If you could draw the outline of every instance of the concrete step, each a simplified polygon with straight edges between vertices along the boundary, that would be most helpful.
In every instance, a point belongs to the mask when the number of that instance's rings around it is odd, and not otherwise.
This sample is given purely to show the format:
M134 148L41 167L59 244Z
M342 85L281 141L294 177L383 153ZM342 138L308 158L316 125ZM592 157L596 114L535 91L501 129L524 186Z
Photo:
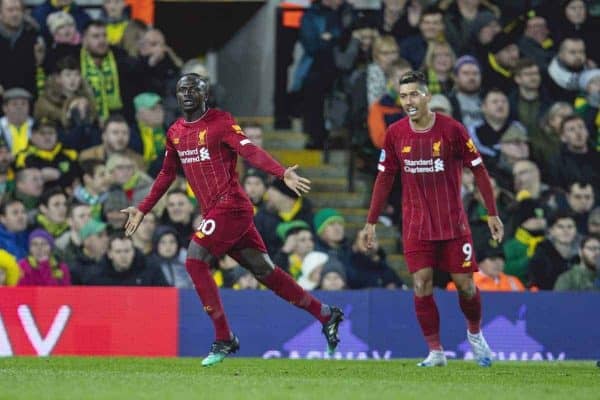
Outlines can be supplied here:
M334 208L343 207L347 208L356 207L365 207L365 195L361 193L333 192L312 192L308 196L316 209L328 207Z
M317 167L303 167L299 168L299 173L304 176L312 180L320 178L346 178L347 174L347 167L343 166L322 165Z
M321 177L311 179L311 192L331 192L333 191L338 192L347 192L348 188L348 180L345 178L319 178ZM361 193L367 191L367 186L365 182L359 181L355 181L355 191Z
M297 149L293 150L287 149L273 149L268 152L283 165L286 166L291 166L297 164L301 167L318 167L322 165L322 151L314 150Z
M392 227L378 226L376 233L378 239L389 238L398 239L400 235L399 234L397 227L393 226ZM346 236L350 238L354 238L357 232L364 228L366 218L365 216L364 220L356 222L346 220L345 229Z
M271 131L263 132L263 146L267 151L280 149L283 150L301 150L305 148L305 145L308 138L303 132L291 131L277 130L279 131Z
M246 125L260 126L264 129L272 129L274 122L274 118L271 116L235 116L235 119L239 125L243 126Z
M412 277L406 265L404 255L396 253L397 254L389 254L388 252L387 261L391 268L393 268L398 275L404 282L407 286L412 287L413 282Z
M368 210L364 208L336 208L344 217L347 223L353 223L360 224L364 225L366 221Z

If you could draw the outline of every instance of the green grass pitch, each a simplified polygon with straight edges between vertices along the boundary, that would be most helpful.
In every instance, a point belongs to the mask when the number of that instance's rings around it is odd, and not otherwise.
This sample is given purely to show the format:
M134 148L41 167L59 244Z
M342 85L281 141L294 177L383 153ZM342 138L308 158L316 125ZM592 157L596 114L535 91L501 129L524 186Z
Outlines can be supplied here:
M0 359L0 399L62 399L262 399L318 399L325 400L344 399L403 399L434 400L541 399L600 399L600 370L594 362L498 362L491 368L480 368L472 362L451 361L446 368L423 369L415 367L416 360L372 361L348 361L230 358L212 368L201 368L199 359L185 358L127 358L63 357L38 358L19 357Z

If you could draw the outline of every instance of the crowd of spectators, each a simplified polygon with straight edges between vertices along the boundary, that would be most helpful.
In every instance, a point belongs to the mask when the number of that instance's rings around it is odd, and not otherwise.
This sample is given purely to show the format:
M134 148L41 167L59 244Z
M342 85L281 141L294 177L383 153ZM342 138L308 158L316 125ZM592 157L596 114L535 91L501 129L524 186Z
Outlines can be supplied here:
M362 14L343 0L319 0L305 12L299 34L304 54L296 62L291 87L302 100L301 113L310 148L324 148L333 129L346 130L365 171L372 172L388 126L403 116L397 97L399 76L412 69L422 69L428 77L432 110L452 115L464 124L481 152L493 179L496 198L508 235L503 245L491 241L487 232L486 211L468 170L463 177L463 197L474 237L480 268L475 280L482 290L599 290L600 208L596 207L600 193L600 75L598 50L591 46L598 6L581 0L561 1L557 8L542 0L529 2L533 8L524 10L510 1L458 0L454 1L384 0L380 11ZM71 0L50 0L28 11L19 0L0 0L0 58L12 61L0 63L0 92L3 101L0 129L0 285L127 285L193 287L184 265L188 240L201 222L200 209L181 176L131 238L122 233L126 215L119 211L138 202L147 194L160 168L168 125L178 117L174 86L181 72L209 73L198 59L183 63L167 44L162 31L129 18L124 0L104 0L100 19L92 19ZM405 288L380 245L367 249L362 233L348 238L345 218L336 208L314 209L310 201L241 161L238 168L243 186L255 207L255 222L275 263L292 275L305 289ZM259 281L227 255L212 265L218 286L240 289L260 289ZM385 212L399 226L400 189L395 191ZM260 126L244 126L245 133L256 145L262 146ZM209 104L217 107L223 88L214 84ZM448 277L436 276L436 285L446 288Z

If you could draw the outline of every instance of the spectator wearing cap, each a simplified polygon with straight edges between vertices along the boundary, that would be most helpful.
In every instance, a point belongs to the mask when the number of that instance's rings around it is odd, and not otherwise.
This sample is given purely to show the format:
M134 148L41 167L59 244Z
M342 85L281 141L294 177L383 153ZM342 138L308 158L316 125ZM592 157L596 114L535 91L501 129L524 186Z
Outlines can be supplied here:
M157 93L145 92L137 95L134 99L134 106L136 114L136 126L131 135L130 148L142 154L148 172L152 177L156 177L161 167L166 144L166 137L165 112L161 98Z
M564 39L560 44L557 55L553 58L548 67L547 72L549 76L548 85L552 98L558 99L573 103L579 92L580 87L579 80L581 74L586 68L587 59L585 43L582 38L572 37Z
M592 146L597 152L600 152L600 68L583 71L579 78L579 85L582 96L575 99L575 107L577 114L581 115L584 119L589 132L591 133L590 137Z
M578 248L579 243L575 221L569 213L558 212L550 219L547 239L540 243L529 263L529 285L537 288L541 290L552 290L559 275L572 267L578 261Z
M469 132L475 144L484 158L484 160L489 162L498 157L500 148L500 140L505 133L511 128L525 130L522 124L516 121L510 119L510 110L507 96L503 91L497 88L492 88L484 96L482 106L484 121L481 125L469 128Z
M81 238L82 246L81 250L76 253L73 262L69 264L71 275L73 285L88 285L93 278L100 273L100 262L107 251L108 247L107 225L95 219L89 219L79 231L79 237Z
M57 127L66 128L63 125L63 117L68 100L76 96L86 97L92 106L89 112L94 114L93 118L95 119L95 114L94 97L90 87L81 77L79 60L72 56L66 56L57 61L52 74L47 78L44 91L35 103L33 116L38 120L47 119L53 122Z
M414 70L420 69L423 64L427 48L429 42L436 41L441 41L445 39L444 33L445 27L442 10L434 6L430 6L423 11L420 18L418 27L420 33L404 38L400 44L400 56L410 62Z
M561 138L563 143L558 154L552 161L549 166L550 183L560 187L566 190L570 182L575 181L583 181L590 182L594 188L597 197L600 197L600 158L595 150L590 147L589 142L589 133L582 117L575 115L564 118L561 127Z
M26 89L30 93L36 93L36 74L37 60L33 50L39 45L37 29L29 19L25 18L25 4L20 0L1 0L0 5L0 61L0 87L6 91L12 88L18 87Z
M481 105L482 101L481 94L481 69L478 60L468 54L457 59L453 71L453 80L455 84L454 90L450 93L449 98L452 105L454 118L462 122L465 127L470 128L483 123L483 114L481 110Z
M311 251L303 260L301 269L302 271L301 275L298 279L298 283L304 290L312 290L316 288L320 282L321 272L328 261L329 257L326 253L317 251Z
M267 190L267 176L264 172L254 168L248 168L243 178L242 183L245 192L248 196L253 204L254 214L255 216L262 204L263 204L264 196Z
M132 204L137 204L148 194L153 183L153 179L149 175L144 172L139 170L135 161L122 154L116 153L110 155L106 163L106 168L111 180L112 184L117 185L125 191L128 201Z
M429 103L429 107L431 111L436 112L452 117L453 113L453 108L448 98L443 94L433 94Z
M299 196L287 186L283 180L276 180L268 188L266 194L265 203L258 212L255 217L255 221L258 230L261 234L270 253L275 254L283 243L277 235L276 230L277 226L282 222L286 222L294 220L302 220L311 226L313 217L312 204L307 198Z
M579 256L580 262L567 271L562 273L557 279L554 286L554 291L588 291L592 290L596 291L600 291L600 238L592 236L588 236L582 239L579 248Z
M509 93L515 88L515 84L513 80L513 70L519 59L519 49L517 42L516 32L507 33L502 32L495 36L493 41L489 45L487 56L482 62L483 68L483 79L482 86L487 90L494 88L500 88L504 93Z
M347 280L347 286L352 289L379 288L395 289L403 287L403 282L387 263L385 250L379 246L379 243L375 237L372 247L367 248L366 243L366 233L361 230L357 234L352 247L351 258L351 262L345 269Z
M587 225L588 232L590 235L594 235L600 237L600 207L595 207L590 213L588 218Z
M489 163L490 175L495 177L499 187L509 191L513 190L513 168L516 162L529 159L529 140L524 127L520 124L516 122L509 126L500 139L499 144L499 150L496 157Z
M541 70L534 60L527 58L520 59L515 67L513 77L517 85L516 89L509 93L509 100L511 115L511 119L520 121L525 127L530 137L537 137L541 136L540 129L540 121L542 117L550 107L551 101L542 85L542 81Z
M28 242L27 221L27 217L26 210L23 204L20 200L12 198L8 198L0 201L0 248L5 250L15 257L19 260L27 255Z
M527 13L527 18L523 35L518 42L520 52L533 59L542 71L545 71L556 52L554 42L551 37L546 18L538 12L532 10Z
M154 265L145 263L145 257L135 249L132 239L128 237L122 232L116 232L110 236L108 243L108 249L106 254L99 263L99 273L91 277L89 285L112 286L169 286L160 268Z
M0 202L5 195L14 191L15 185L15 173L11 165L13 161L13 157L8 146L4 137L0 135Z
M343 216L336 210L332 208L325 208L320 210L315 214L313 223L317 238L315 245L315 250L327 253L332 258L336 258L343 264L346 269L351 267L351 245L345 235L345 221Z
M57 128L54 122L46 119L42 119L35 122L32 128L32 132L30 141L26 149L18 153L15 159L15 166L17 169L30 168L37 168L41 170L44 181L44 188L47 189L55 186L59 186L68 190L70 187L80 175L79 165L77 162L77 151L70 149L66 149L58 140Z
M487 53L487 47L502 30L498 17L491 11L484 10L478 13L471 23L470 28L470 35L469 39L463 43L463 50L458 52L460 54L470 54L474 56L479 60L485 60Z
M130 129L126 119L121 114L113 114L106 120L102 134L102 144L89 148L81 152L80 157L81 161L89 159L97 159L107 161L109 156L114 153L122 154L134 161L140 170L145 170L146 166L144 159L140 154L128 147L131 139Z
M550 180L550 165L553 160L559 153L562 144L561 133L561 129L562 121L568 116L574 113L573 106L569 103L563 101L559 101L552 104L541 119L540 124L541 129L533 131L530 135L532 159L540 166L543 180L549 182Z
M16 259L13 255L6 251L7 250L0 249L0 287L7 287L16 286L19 280L21 275L21 271Z
M273 259L274 263L296 279L300 276L302 262L308 253L314 250L314 244L313 235L310 227L305 221L299 220L294 220L287 222L283 222L278 225L276 232L283 244L279 251L274 255Z
M475 247L479 270L473 274L474 283L480 291L489 291L516 292L525 291L525 287L518 278L504 273L505 259L504 253L501 245L496 241L488 236L486 241ZM456 290L455 284L451 281L446 288L449 290Z
M185 264L182 260L181 253L183 249L181 245L178 233L174 228L167 226L158 226L154 232L152 238L152 253L147 259L148 263L156 265L161 270L168 285L180 288L194 288L194 285L185 268Z
M547 222L544 209L538 201L528 198L517 203L512 211L512 219L510 223L516 227L514 236L509 238L503 245L503 249L505 254L505 273L518 277L525 286L529 280L529 274L528 269L530 260L534 255L539 244L544 241Z
M53 255L54 245L54 238L46 231L42 229L35 229L29 234L28 241L29 252L27 256L19 261L19 265L22 271L22 275L18 285L21 286L66 286L71 285L71 278L69 268L65 263L60 261Z
M493 6L488 2L472 1L458 0L451 3L444 13L445 33L447 39L457 53L461 52L465 50L465 45L472 36L472 27L479 17L487 17L488 12L494 15L500 15L500 10L495 6Z
M102 216L108 225L109 233L122 230L127 219L127 215L120 211L124 209L130 205L125 192L122 188L117 185L113 185L109 190L105 199L102 205Z
M368 115L367 123L369 131L369 136L374 147L377 149L383 148L387 128L393 123L405 116L399 102L399 87L400 77L411 70L410 64L405 59L399 59L392 64L389 78L387 82L386 91L376 102L370 105Z
M49 43L51 43L52 37L50 29L48 17L52 14L61 11L68 13L72 17L77 29L77 31L82 32L91 19L87 12L76 4L74 0L46 0L44 3L40 4L34 8L31 15L37 21L42 33Z
M74 18L66 11L61 10L49 14L46 20L47 27L54 43L58 44L77 45L81 43L81 35L76 26Z
M2 109L4 116L0 118L0 136L3 136L12 154L15 155L27 147L31 133L31 128L34 122L30 115L30 103L32 96L30 92L22 88L13 88L5 90L2 97L3 101ZM5 1L2 5L4 8Z
M338 260L334 259L329 259L325 264L321 272L319 282L316 289L320 290L335 291L343 290L347 288L347 280L346 273L342 264Z

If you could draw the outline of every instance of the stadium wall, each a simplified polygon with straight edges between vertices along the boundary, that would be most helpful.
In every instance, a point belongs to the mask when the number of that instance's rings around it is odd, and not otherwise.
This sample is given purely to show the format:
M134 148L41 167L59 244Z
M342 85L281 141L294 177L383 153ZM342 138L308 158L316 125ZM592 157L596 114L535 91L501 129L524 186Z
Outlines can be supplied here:
M212 327L193 291L167 288L4 288L0 289L0 356L27 355L203 356L213 339ZM499 360L531 360L600 359L600 320L594 316L600 305L600 293L543 293L485 293L483 297L485 310L483 324L486 337ZM342 342L334 358L349 359L385 359L423 356L427 351L413 313L412 292L368 290L364 291L318 292L317 296L327 302L340 305L346 311L346 320L340 327ZM296 310L267 291L240 291L222 290L223 301L231 323L242 344L239 356L271 358L327 358L320 325L304 312ZM442 338L449 358L468 359L473 356L465 339L465 323L455 293L437 292L436 297L441 316Z

